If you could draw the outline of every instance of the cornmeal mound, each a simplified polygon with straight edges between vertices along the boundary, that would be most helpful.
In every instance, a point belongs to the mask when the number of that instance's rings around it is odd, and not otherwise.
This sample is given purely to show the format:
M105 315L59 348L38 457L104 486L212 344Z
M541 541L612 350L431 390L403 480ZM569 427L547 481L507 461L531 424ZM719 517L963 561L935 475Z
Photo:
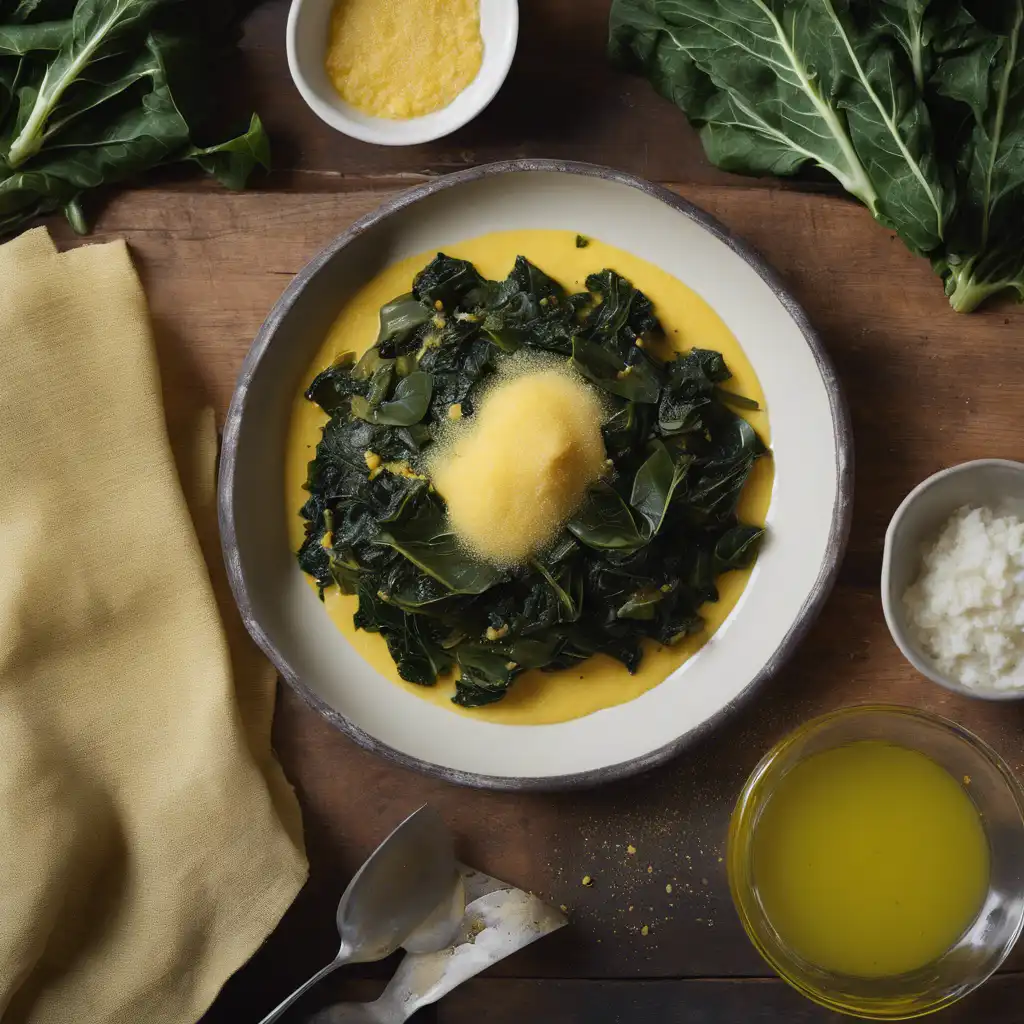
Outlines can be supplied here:
M474 417L440 446L429 467L432 483L448 505L449 518L456 533L469 548L487 560L502 564L518 564L548 544L584 497L587 486L603 474L606 456L601 429L604 408L589 386L569 369L552 368L527 373L498 384L486 395Z
M327 74L342 99L364 113L388 119L407 119L421 116L446 107L474 80L482 64L483 44L480 31L478 0L338 0L332 17L331 38L325 61Z

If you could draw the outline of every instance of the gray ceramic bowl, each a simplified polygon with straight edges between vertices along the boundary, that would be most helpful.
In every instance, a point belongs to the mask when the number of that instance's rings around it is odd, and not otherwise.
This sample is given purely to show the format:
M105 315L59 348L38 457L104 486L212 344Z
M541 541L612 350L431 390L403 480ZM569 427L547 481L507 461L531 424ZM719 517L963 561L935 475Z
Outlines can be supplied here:
M905 592L918 576L922 561L922 547L957 510L967 505L988 507L1024 517L1024 464L1008 460L986 459L964 463L935 474L916 487L898 508L889 525L885 540L881 587L883 609L890 633L903 654L921 674L949 690L977 698L999 701L1024 699L1024 691L1005 691L969 687L939 671L913 638L907 625L903 601Z

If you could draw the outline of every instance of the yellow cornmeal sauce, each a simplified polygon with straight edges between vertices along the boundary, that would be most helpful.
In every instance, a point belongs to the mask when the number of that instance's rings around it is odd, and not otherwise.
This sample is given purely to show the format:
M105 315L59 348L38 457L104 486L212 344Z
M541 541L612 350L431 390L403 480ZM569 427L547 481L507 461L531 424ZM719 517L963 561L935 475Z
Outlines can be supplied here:
M454 678L444 678L431 688L402 681L380 635L356 630L352 621L358 599L330 587L323 602L329 615L356 650L379 673L416 696L460 714L494 723L533 725L563 722L632 700L660 683L708 641L738 602L751 573L746 571L728 573L718 578L719 602L704 605L705 631L670 648L646 641L641 666L634 676L610 657L598 654L571 669L548 674L535 669L517 677L506 699L481 709L464 710L450 702L455 689ZM766 442L771 442L764 396L753 369L732 333L703 299L669 274L642 259L594 239L586 248L576 248L576 235L566 231L526 230L494 233L444 247L446 254L471 261L486 278L503 279L520 253L571 291L583 290L586 275L609 266L649 295L666 335L660 355L702 347L722 352L734 376L728 387L759 402L763 410L745 414ZM286 459L286 503L291 547L296 552L303 541L303 523L298 513L308 496L303 484L327 415L302 395L312 376L329 366L345 351L363 352L377 339L380 306L410 289L412 278L435 254L433 250L392 264L360 290L340 313L294 399ZM772 459L759 459L739 503L739 515L747 522L764 524L770 502L774 475Z
M410 119L437 111L451 103L475 78L482 64L483 46L480 30L478 0L338 0L334 7L325 62L326 74L343 100L365 114L390 119Z

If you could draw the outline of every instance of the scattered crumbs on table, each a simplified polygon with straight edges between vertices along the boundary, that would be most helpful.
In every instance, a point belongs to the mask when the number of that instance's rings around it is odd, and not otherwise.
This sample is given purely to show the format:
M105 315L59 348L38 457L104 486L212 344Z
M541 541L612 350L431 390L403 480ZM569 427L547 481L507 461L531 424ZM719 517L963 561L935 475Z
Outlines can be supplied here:
M963 776L963 782L965 786L969 786L972 781L971 777L968 773Z
M614 948L619 927L625 936L637 937L644 919L649 933L641 949L644 959L654 955L662 931L670 920L673 928L690 927L707 926L729 898L721 876L725 850L715 841L722 825L713 809L718 798L719 785L709 786L704 779L704 767L698 765L675 776L666 776L638 799L633 791L577 819L578 830L571 838L553 833L547 852L553 892L547 897L556 907L561 900L572 907L574 925L593 940L608 937ZM593 895L576 898L582 878L589 878Z
M591 887L594 883L594 879L588 874L583 876L581 884L585 887Z
M564 913L568 913L568 908L566 904L560 904L559 909Z
M640 931L642 936L646 937L649 933L649 925L643 925Z

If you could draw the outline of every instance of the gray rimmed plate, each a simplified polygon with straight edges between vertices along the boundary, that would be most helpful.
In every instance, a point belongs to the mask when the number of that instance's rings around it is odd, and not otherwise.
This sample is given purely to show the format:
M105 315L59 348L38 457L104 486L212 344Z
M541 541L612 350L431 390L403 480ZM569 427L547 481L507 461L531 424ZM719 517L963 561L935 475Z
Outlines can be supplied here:
M846 543L852 502L853 439L833 366L802 311L763 260L712 218L669 191L611 168L532 160L487 165L440 178L399 195L336 238L296 276L267 318L245 361L225 426L219 485L220 526L230 580L246 626L285 678L305 700L358 743L405 765L463 784L506 789L550 789L592 784L629 775L665 761L722 719L776 671L805 633L831 588ZM769 407L776 478L767 520L770 537L740 601L711 641L660 685L634 700L566 723L536 726L502 725L449 713L388 682L363 661L327 616L289 551L283 490L285 445L293 399L340 308L359 288L392 262L485 233L524 228L559 228L595 237L651 262L687 284L710 304L740 342L758 375Z

